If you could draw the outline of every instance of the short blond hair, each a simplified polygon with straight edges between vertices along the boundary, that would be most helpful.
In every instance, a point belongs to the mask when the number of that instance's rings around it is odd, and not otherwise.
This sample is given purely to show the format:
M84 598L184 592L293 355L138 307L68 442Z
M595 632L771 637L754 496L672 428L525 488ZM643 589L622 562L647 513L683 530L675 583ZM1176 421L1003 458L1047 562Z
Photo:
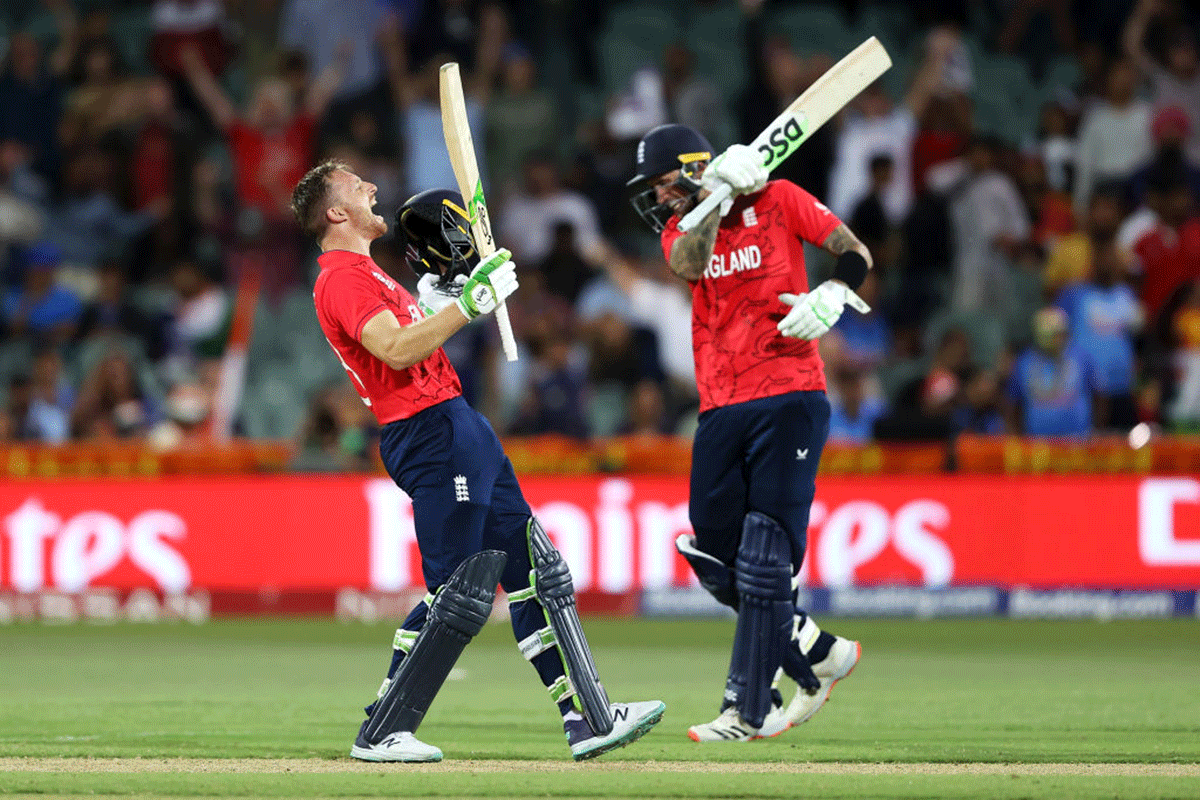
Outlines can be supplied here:
M327 160L308 171L294 189L290 205L292 212L302 229L319 240L328 228L328 222L325 213L329 206L330 188L329 176L337 170L349 170L348 165L341 161Z

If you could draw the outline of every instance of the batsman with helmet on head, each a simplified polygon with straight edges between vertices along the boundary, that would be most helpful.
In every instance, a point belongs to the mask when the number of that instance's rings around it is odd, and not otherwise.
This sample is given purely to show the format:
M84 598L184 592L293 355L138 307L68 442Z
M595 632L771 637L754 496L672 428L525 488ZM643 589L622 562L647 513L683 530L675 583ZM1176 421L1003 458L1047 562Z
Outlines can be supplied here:
M747 145L734 145L714 159L709 141L689 127L672 123L650 130L638 145L633 206L659 234L671 270L689 282L693 297L693 344L701 410L693 447L689 508L694 535L681 535L675 543L708 591L738 612L730 665L720 712L715 721L690 727L688 736L697 742L750 740L776 735L809 719L825 702L834 683L849 674L861 656L859 643L823 632L795 602L795 579L805 556L807 524L819 459L828 433L830 414L822 365L815 341L834 325L847 304L869 310L855 292L872 264L869 251L840 220L805 190L786 180L769 181L762 154ZM833 277L809 291L802 247L807 240L837 256ZM679 229L680 219L710 193L727 185L731 196L686 234ZM785 708L777 686L782 672L798 684L796 696Z
M460 381L440 345L472 320L495 310L518 286L508 249L480 260L458 192L432 189L411 198L397 211L397 233L410 265L420 277L418 299L381 270L370 256L370 244L389 230L383 217L374 213L376 187L337 162L326 162L309 171L293 191L292 212L322 248L313 296L321 328L365 404L373 410L382 428L380 452L389 475L412 499L414 526L428 592L396 632L391 666L350 752L353 757L370 761L440 761L442 751L417 739L414 733L460 654L488 619L498 582L508 594L512 627L522 654L531 662L561 712L567 740L575 760L591 758L639 739L662 718L662 702L610 703L601 683L577 614L570 571L523 497L511 464L488 421L462 399Z

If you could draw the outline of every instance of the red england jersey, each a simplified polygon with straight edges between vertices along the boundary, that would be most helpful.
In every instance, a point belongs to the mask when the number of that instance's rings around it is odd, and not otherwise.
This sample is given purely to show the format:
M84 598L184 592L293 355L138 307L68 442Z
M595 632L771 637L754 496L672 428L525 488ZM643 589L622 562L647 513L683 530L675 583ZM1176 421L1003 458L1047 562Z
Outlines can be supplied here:
M407 418L428 407L460 395L462 385L444 351L440 347L423 361L403 370L395 370L371 354L361 343L362 328L371 318L386 310L391 310L403 327L424 319L415 300L407 290L385 274L370 257L341 250L331 250L320 255L318 259L321 269L314 286L314 302L321 327L327 340L349 375L356 390L381 424Z
M783 292L798 294L808 291L802 245L803 240L820 245L841 221L806 191L788 181L771 181L761 192L737 198L719 228L711 261L700 280L690 282L693 292L693 345L701 411L795 391L825 389L825 380L816 342L783 337L775 327L790 308L777 298ZM671 218L660 239L667 259L675 240L683 235L678 229L678 217Z

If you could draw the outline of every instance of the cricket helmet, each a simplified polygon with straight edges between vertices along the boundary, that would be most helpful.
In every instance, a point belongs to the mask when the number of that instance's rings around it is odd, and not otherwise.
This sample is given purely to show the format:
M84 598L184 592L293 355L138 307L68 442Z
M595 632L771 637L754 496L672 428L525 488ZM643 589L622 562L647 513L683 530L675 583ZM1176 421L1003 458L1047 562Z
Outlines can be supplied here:
M658 202L654 186L648 184L659 176L678 170L679 174L673 185L683 189L692 202L700 189L699 172L713 157L712 146L702 134L687 126L679 124L665 124L650 130L639 142L637 152L636 174L626 185L641 188L630 200L638 214L657 232L661 232L674 212L669 204Z
M407 200L397 211L395 228L399 242L404 249L406 261L418 277L431 272L443 279L453 279L457 274L469 275L480 260L470 231L470 221L461 196L456 190L432 189L420 193Z

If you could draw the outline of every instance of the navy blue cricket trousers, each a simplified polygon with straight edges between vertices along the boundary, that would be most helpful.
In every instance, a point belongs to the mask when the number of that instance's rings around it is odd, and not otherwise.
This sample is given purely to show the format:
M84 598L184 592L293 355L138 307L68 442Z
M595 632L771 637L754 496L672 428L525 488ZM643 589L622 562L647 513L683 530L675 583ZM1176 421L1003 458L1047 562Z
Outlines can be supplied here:
M824 391L799 391L711 409L701 413L694 439L690 485L689 514L696 538L696 547L732 567L739 546L744 518L748 511L760 512L778 521L791 537L794 570L799 571L805 553L809 512L815 493L815 479L821 453L829 431L830 405Z

